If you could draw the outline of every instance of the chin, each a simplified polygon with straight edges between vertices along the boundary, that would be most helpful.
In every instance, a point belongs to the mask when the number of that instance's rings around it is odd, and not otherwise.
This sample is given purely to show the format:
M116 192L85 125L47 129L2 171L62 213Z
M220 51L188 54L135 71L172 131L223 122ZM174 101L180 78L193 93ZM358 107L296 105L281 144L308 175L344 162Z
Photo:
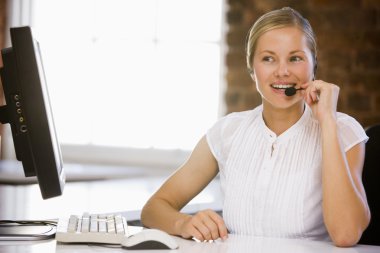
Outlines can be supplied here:
M280 109L290 109L295 107L300 106L304 104L303 99L301 96L297 97L298 96L294 96L292 97L287 97L284 99L279 100L279 99L272 100L267 100L263 98L263 105L265 106L269 106L273 108Z

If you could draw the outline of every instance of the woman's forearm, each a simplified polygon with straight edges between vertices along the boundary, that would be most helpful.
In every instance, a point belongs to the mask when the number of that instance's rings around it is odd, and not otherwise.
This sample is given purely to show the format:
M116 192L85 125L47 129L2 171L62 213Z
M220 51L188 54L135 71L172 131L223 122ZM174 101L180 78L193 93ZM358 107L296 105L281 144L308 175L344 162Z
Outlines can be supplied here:
M322 165L323 209L325 224L333 241L339 246L350 246L356 244L362 233L369 223L369 211L365 196L364 190L360 188L361 182L360 175L362 163L360 157L351 163L354 168L350 168L346 155L341 145L338 134L337 127L337 123L335 119L326 119L322 124ZM354 182L360 179L360 183Z
M181 213L164 200L153 198L147 202L142 211L141 216L141 220L144 226L152 228L155 228L163 230L173 235L181 235L178 225L186 219L191 216L186 214Z

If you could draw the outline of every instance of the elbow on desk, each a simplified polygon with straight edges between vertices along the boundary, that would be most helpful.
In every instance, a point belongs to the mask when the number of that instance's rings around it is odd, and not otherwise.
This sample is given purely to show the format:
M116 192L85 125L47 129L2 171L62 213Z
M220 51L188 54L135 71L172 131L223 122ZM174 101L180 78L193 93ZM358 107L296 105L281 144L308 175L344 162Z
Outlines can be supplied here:
M146 204L143 208L141 214L140 219L142 224L146 227L150 227L149 222L149 214L146 213L148 212Z
M356 245L359 241L360 240L363 233L368 226L370 222L371 218L371 214L368 210L365 217L359 224L357 220L351 219L352 222L346 222L345 226L327 226L327 229L331 239L336 247L351 247Z
M335 246L340 247L351 247L356 245L359 241L361 237L362 233L362 231L355 230L351 230L347 229L348 230L340 231L335 231L329 234Z
M157 228L158 225L156 221L161 219L157 218L157 211L154 211L157 209L152 202L151 198L144 206L142 209L140 217L141 224L145 227L150 228Z
M357 239L349 237L339 237L341 238L336 238L332 239L335 246L340 247L350 247L354 246L358 243L359 239Z

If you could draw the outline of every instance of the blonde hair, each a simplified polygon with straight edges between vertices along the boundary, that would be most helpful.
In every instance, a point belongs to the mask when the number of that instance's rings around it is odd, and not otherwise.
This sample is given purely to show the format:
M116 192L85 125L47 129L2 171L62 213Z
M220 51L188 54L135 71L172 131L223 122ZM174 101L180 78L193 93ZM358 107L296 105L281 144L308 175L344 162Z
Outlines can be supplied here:
M300 13L289 7L284 7L284 8L272 11L267 13L262 16L254 23L249 31L246 42L246 56L247 66L250 73L253 73L253 68L252 63L255 52L257 46L257 42L261 35L270 30L292 26L299 28L306 36L308 46L311 51L313 57L314 63L314 76L316 71L317 65L317 47L316 42L315 35L311 26L308 20L302 17Z

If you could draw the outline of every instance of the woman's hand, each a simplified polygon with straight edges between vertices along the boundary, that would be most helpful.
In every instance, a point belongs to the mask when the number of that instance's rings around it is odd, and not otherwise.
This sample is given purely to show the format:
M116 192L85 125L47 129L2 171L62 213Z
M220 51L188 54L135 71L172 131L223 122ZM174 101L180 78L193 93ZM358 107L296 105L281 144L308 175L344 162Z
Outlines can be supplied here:
M223 239L223 240L227 239L227 229L225 224L221 216L214 211L209 209L205 210L199 212L192 216L187 216L179 222L178 226L180 233L183 238L195 238L200 241L204 241L215 240L219 238Z
M327 118L335 120L336 118L337 105L339 93L340 88L337 85L325 82L321 80L317 80L311 81L300 86L304 89L302 93L306 102L311 108L315 117L321 123Z

